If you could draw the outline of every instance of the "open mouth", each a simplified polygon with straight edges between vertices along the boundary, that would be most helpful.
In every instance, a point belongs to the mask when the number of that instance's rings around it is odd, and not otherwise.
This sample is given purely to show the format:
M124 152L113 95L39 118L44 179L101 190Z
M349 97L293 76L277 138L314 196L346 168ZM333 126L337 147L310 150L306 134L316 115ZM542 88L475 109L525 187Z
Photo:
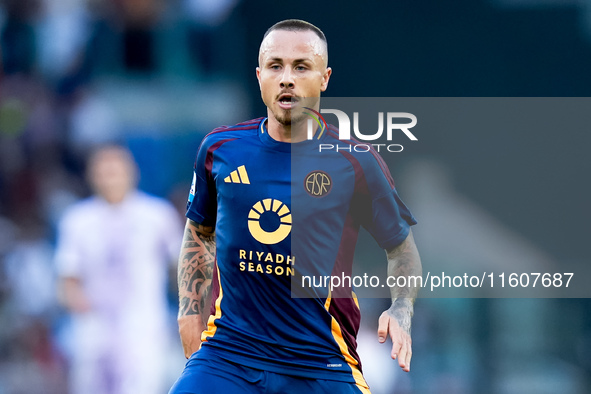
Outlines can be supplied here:
M278 101L280 107L284 109L289 109L296 105L298 101L297 97L294 96L289 94L284 94L279 96Z

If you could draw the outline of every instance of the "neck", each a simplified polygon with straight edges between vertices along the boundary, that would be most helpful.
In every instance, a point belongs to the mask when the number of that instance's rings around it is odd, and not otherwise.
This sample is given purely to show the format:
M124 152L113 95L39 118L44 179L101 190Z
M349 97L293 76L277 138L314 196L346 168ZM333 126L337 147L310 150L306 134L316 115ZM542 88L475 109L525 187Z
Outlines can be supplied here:
M118 205L122 203L132 191L133 190L129 190L123 193L97 193L110 205Z

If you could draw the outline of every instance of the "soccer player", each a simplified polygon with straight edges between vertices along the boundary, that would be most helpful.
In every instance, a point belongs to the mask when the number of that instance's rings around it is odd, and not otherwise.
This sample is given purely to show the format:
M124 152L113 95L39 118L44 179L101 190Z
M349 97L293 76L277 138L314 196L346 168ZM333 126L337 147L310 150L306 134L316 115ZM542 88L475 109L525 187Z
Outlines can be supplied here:
M353 149L318 153L318 143L357 144L353 141L339 141L336 128L326 125L316 128L313 140L307 138L307 107L318 111L320 94L326 90L332 71L328 66L327 42L322 30L302 20L285 20L274 25L266 33L261 44L256 72L263 100L267 107L267 117L216 129L205 137L198 151L188 205L186 225L178 272L180 308L178 318L181 339L188 362L181 376L171 389L170 394L227 393L300 393L304 392L369 393L356 350L356 339L361 313L349 284L335 289L297 286L300 277L350 274L359 226L364 226L388 253L388 275L420 275L421 264L410 228L416 221L398 196L386 165L375 151L358 153ZM393 305L379 317L377 336L380 343L392 339L392 356L404 371L410 371L411 349L410 325L417 288L392 288Z
M167 385L166 362L169 335L167 295L168 277L179 249L182 227L176 209L166 200L145 194L136 188L137 168L130 151L122 147L113 145L98 148L91 156L88 163L88 179L95 195L79 202L69 208L60 222L55 260L61 281L61 300L71 314L71 329L68 338L71 349L70 393L117 394L160 394Z

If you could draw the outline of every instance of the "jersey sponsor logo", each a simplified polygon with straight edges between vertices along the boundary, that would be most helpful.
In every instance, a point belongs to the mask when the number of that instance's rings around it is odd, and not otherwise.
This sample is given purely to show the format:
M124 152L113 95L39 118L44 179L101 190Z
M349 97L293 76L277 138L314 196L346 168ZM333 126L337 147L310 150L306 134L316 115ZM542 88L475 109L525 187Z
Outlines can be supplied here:
M269 245L276 244L284 240L290 234L292 225L292 218L289 208L281 201L274 199L268 198L254 204L248 215L248 228L251 234L258 242Z
M295 256L276 253L248 250L241 249L239 252L239 269L243 272L256 272L256 273L279 276L293 276L294 272Z
M306 191L310 196L315 197L322 197L326 195L331 191L332 187L332 180L330 176L326 173L318 170L310 173L305 177L304 186Z
M250 182L246 169L244 165L237 167L237 170L232 171L229 176L227 176L224 180L225 183L248 184L250 184Z

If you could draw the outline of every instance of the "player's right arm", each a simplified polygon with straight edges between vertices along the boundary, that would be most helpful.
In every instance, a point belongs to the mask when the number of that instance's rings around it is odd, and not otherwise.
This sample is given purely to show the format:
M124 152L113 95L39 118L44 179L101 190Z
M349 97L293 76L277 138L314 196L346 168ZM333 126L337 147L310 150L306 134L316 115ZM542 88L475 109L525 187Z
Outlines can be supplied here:
M88 241L84 238L88 233L85 227L87 224L85 220L88 210L87 205L76 204L75 206L69 208L59 222L57 234L57 242L55 256L55 266L59 277L58 288L58 299L61 305L65 307L70 313L79 314L90 312L93 309L91 303L86 293L83 283L83 264L86 260L83 246Z
M210 292L214 266L216 245L215 241L214 228L202 225L188 218L185 228L178 265L179 312L178 317L179 331L185 356L188 358L201 347L201 335L205 328L209 313Z

